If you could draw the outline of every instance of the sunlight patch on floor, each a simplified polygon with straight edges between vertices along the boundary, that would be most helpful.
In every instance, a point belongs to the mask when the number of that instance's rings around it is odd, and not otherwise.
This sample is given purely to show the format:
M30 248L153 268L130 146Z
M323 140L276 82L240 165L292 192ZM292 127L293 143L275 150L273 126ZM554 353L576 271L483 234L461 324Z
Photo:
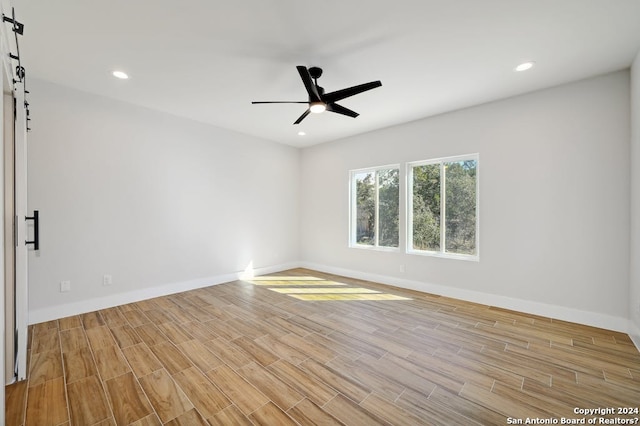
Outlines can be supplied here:
M360 301L365 300L381 301L386 300L411 300L410 298L383 293L371 294L334 294L289 294L290 296L301 300L310 301L345 301L356 300Z
M332 281L318 280L313 280L303 281L295 279L289 280L269 280L265 281L261 280L253 279L249 281L249 282L255 285L262 286L323 286L345 286L346 284L336 282Z
M372 300L376 301L395 300L412 300L411 298L385 293L379 291L361 287L351 287L346 283L342 283L311 276L277 276L252 277L248 282L257 286L266 287L270 290L281 294L285 294L300 300L309 301L353 301Z
M356 288L345 287L341 288L274 288L270 290L281 293L290 294L303 294L316 293L320 294L331 293L341 294L354 293L356 294L361 293L365 294L370 293L380 293L379 291L363 288Z

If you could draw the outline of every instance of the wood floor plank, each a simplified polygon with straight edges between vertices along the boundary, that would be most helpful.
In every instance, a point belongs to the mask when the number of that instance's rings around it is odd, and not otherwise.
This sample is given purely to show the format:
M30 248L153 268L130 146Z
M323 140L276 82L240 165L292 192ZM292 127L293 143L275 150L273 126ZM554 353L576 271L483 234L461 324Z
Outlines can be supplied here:
M85 329L81 328L75 328L64 330L59 333L60 337L60 342L62 346L62 351L66 352L79 349L79 348L88 347L88 341L85 334ZM56 350L59 348L55 347L53 348Z
M255 340L255 343L264 348L269 352L275 355L281 359L285 359L293 364L298 364L308 357L307 355L288 345L271 335L267 334Z
M30 387L41 384L49 380L62 377L63 373L61 353L60 350L52 350L33 354L31 358L29 376L30 376L29 385Z
M299 426L296 422L271 401L259 408L249 415L249 417L255 425L262 426L270 426L274 425L285 426Z
M189 368L193 365L189 359L178 349L170 342L166 341L150 348L156 357L169 372L170 374L174 374L185 369Z
M123 311L123 315L127 320L130 326L134 328L144 324L150 323L151 321L144 313L137 309L132 309L124 312Z
M253 340L244 336L233 340L232 343L243 350L247 354L249 358L261 365L266 366L278 360L279 357Z
M178 345L178 347L187 358L203 372L206 372L223 364L223 361L214 354L201 342L197 340L189 340Z
M71 423L79 425L91 425L107 419L111 417L111 411L107 403L105 392L99 379L95 376L89 376L67 385L67 393L69 401L69 407L71 415Z
M129 426L162 426L162 422L159 420L158 416L154 413L142 418L137 421L130 424Z
M95 327L102 326L106 325L100 313L96 311L95 312L91 312L79 315L82 321L85 329L89 329Z
M25 414L27 395L28 381L24 380L7 386L5 388L5 421L7 425L15 425L19 426L24 424Z
M74 315L74 316L62 318L58 320L59 328L59 330L65 330L78 327L82 327L82 322L79 316L78 315Z
M366 386L372 389L391 400L395 400L407 387L395 381L390 381L379 373L368 368L365 368L356 361L347 360L337 357L326 365L340 371L345 375L353 380ZM425 383L425 385L431 388L435 385L431 383Z
M481 424L505 424L505 417L485 406L477 404L461 397L457 393L453 393L447 390L437 387L429 396L429 401L437 404L448 409L452 412L473 420Z
M177 320L167 311L162 309L152 309L144 312L146 316L150 319L152 323L158 325L164 323L170 323Z
M230 400L234 401L234 404L247 416L255 410L269 402L267 397L230 368L227 366L221 366L206 373L207 377L221 389Z
M60 377L29 388L26 409L26 413L25 426L56 426L69 420L65 392L64 379Z
M166 423L165 422L165 426L209 426L208 422L204 419L202 417L195 409L191 409L172 420Z
M189 400L182 390L164 369L161 369L139 379L141 385L148 398L162 422L166 423L173 419L194 408L193 404Z
M236 369L248 364L252 361L247 356L241 349L222 338L218 338L204 343L207 348L229 366Z
M172 376L198 411L206 418L214 416L227 407L231 405L231 401L201 372L194 367L190 367Z
M101 377L105 381L131 371L128 364L121 353L120 349L117 346L113 345L94 350L94 356L97 368Z
M135 374L138 378L149 374L159 369L163 368L163 366L146 344L142 343L140 344L123 348L122 351Z
M97 326L86 330L86 334L90 345L93 350L94 350L108 346L111 346L116 344L115 340L114 340L110 330L107 326Z
M425 397L424 394L408 389L396 400L396 404L411 413L421 418L428 419L429 424L440 426L461 425L478 425L493 424L500 425L505 424L505 417L500 415L502 421L495 423L485 423L476 420L475 415L467 418L456 410ZM481 412L480 416L485 414ZM476 406L482 407L480 404ZM439 389L436 388L435 392Z
M70 351L63 354L63 359L66 384L69 385L77 380L92 376L97 375L97 370L91 351L87 346L82 348ZM33 375L30 380L31 382L33 379Z
M300 367L308 374L327 384L352 400L359 403L371 393L371 389L365 385L345 375L341 372L335 370L312 359L308 359L301 363Z
M114 307L101 310L99 312L107 325L111 328L114 327L119 327L128 324L127 320L122 314L118 307Z
M167 337L163 334L160 331L155 325L151 323L147 323L134 328L141 339L150 347L164 342L168 341Z
M157 325L161 332L168 337L170 341L177 345L186 341L192 340L193 338L184 327L180 324L172 322L167 322L165 323L161 323Z
M318 339L314 339L312 335L309 335L303 338L296 334L292 333L281 337L279 340L288 345L295 348L309 357L316 359L324 363L329 361L339 355L338 352L324 346L320 343L317 343Z
M260 390L273 402L284 411L287 410L302 400L305 397L286 383L282 381L275 375L263 367L255 363L251 363L237 370L246 380Z
M213 416L207 419L211 426L226 426L230 425L245 426L255 426L235 405L231 405Z
M192 336L196 339L203 342L215 339L219 337L212 329L205 324L201 322L197 321L193 321L182 324L183 326L188 332Z
M282 359L268 366L268 369L276 375L279 379L284 381L290 386L295 389L316 404L322 406L338 394L334 389L322 382L311 377L302 370L298 368L284 359Z
M31 352L33 353L48 352L46 351L58 350L60 343L60 339L59 334L57 329L44 329L40 331L33 331L32 336Z
M518 398L511 396L505 396L499 395L476 386L472 384L466 383L460 394L463 398L476 403L482 406L489 406L501 414L506 417L528 417L532 418L543 417L548 417L548 413L535 407L523 402Z
M152 414L153 410L150 405L146 396L135 379L132 373L128 373L106 381L107 396L115 418L118 425L128 425Z
M122 348L130 346L135 345L142 342L141 338L140 338L135 330L128 324L124 324L126 325L111 328L111 331L119 347Z
M331 415L327 413L321 408L308 399L306 398L287 411L287 414L301 425L337 426L345 424Z
M384 398L374 393L366 398L360 405L363 408L372 414L392 425L397 426L409 426L418 425L424 421L417 416L408 412L395 404L394 402L388 401Z
M391 425L384 421L347 398L339 394L326 404L323 408L330 414L342 422L349 425L358 426Z

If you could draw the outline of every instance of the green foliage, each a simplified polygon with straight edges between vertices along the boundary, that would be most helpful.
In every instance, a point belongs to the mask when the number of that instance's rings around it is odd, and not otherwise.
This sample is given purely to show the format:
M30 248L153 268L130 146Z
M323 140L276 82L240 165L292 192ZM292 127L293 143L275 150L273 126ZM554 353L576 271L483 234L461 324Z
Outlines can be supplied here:
M357 220L356 242L359 244L375 245L375 198L374 173L361 174L356 176L356 204Z
M473 160L444 163L445 200L444 207L441 201L441 188L442 180L440 163L413 167L413 248L418 250L435 251L441 251L441 224L443 209L444 213L445 238L446 244L445 251L450 253L467 254L476 254L476 186L477 162Z
M359 244L376 245L376 228L378 233L378 245L385 247L398 247L399 237L399 169L388 169L375 172L363 173L356 175L356 242ZM377 188L378 209L376 217L376 186Z
M399 241L399 169L380 170L378 174L379 191L378 195L379 201L378 211L379 215L379 245L386 247L398 247Z
M439 164L431 164L413 168L413 248L419 250L440 251L440 191L440 169Z
M475 245L476 229L476 172L477 168L475 160L462 162L448 163L446 167L446 251L461 254L476 254L476 249Z

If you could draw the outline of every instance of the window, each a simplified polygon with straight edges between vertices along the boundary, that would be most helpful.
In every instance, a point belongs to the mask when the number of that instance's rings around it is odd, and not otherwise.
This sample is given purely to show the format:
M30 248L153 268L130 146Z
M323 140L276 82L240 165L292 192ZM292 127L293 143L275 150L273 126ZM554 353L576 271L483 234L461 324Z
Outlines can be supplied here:
M399 170L398 166L387 166L371 169L350 171L351 188L350 231L350 246L355 247L397 248L399 244Z
M409 219L408 228L408 251L412 253L437 255L478 260L478 154L408 163L408 213Z

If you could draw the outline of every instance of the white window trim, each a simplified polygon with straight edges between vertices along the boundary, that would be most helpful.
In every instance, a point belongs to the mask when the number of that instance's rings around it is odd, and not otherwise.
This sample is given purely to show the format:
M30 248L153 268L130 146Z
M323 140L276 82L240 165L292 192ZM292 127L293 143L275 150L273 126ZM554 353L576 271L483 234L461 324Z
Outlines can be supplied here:
M362 173L374 172L376 184L375 198L376 218L379 218L378 189L378 184L377 171L382 170L397 169L399 174L401 171L400 164L386 165L349 170L349 212L349 238L348 247L353 248L368 250L392 252L400 252L400 234L399 236L398 247L378 246L379 232L375 232L375 245L358 244L356 241L357 221L355 213L357 209L356 206L357 198L356 194L355 175ZM376 220L376 229L378 225L378 220ZM400 198L398 201L400 211ZM398 231L400 232L400 226Z
M409 254L444 258L479 262L480 252L480 213L479 202L480 198L479 194L480 168L479 153L463 155L452 156L412 162L406 163L406 203L407 207L406 214L406 253ZM413 168L431 164L440 164L441 177L445 162L450 162L462 161L466 160L476 160L476 233L475 237L476 245L476 255L450 253L443 251L446 246L446 226L445 221L441 220L441 251L436 251L418 250L413 248ZM440 187L441 195L441 215L444 215L446 211L446 179L442 179Z

